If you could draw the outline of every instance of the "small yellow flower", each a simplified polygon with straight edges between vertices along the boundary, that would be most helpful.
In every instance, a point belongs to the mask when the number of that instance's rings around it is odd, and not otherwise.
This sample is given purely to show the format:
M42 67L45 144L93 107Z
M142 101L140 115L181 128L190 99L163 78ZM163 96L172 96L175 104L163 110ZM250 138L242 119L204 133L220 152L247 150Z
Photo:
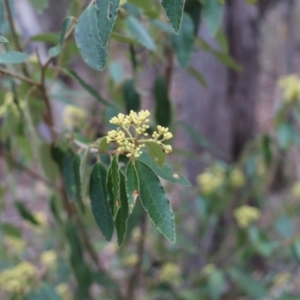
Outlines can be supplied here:
M300 198L300 182L298 182L294 184L292 188L292 195L296 198Z
M36 267L32 264L29 262L25 261L12 268L6 269L4 271L0 272L0 290L2 289L3 291L12 292L19 292L19 291L27 289L29 287L28 283L30 279L34 276L37 271Z
M210 263L210 264L205 265L203 269L201 270L201 274L202 272L205 276L209 276L212 272L216 270L216 266L215 265Z
M279 82L279 86L283 89L283 100L288 103L292 102L293 101L300 101L300 79L298 75L294 74L286 76L285 76L281 78Z
M240 207L236 209L235 208L234 215L237 221L239 227L243 229L247 228L250 224L256 221L260 218L261 214L261 211L257 208L246 205L244 205Z
M11 251L15 253L18 253L22 252L25 248L26 244L22 239L14 237L10 237L6 236L4 239L4 243L8 246Z
M207 195L211 195L223 185L225 178L225 172L221 167L217 166L213 166L213 167L208 168L201 174L197 176L197 181L200 188L203 194Z
M55 266L57 259L57 255L55 251L54 250L50 250L42 253L40 259L43 264L47 267L49 268Z
M78 107L71 105L67 105L64 110L63 117L63 122L65 126L71 129L85 127L87 119L87 113L82 109Z
M138 262L138 258L139 259L137 254L133 253L131 254L122 260L123 265L127 266L128 267L133 267Z
M292 277L292 274L290 273L281 273L279 274L278 274L274 277L273 282L274 287L280 287L284 286L291 281Z
M159 277L160 280L164 282L167 282L171 284L178 285L181 283L182 278L180 269L177 264L173 263L165 263L162 267Z
M238 169L234 168L230 173L229 178L229 180L232 186L236 188L238 188L242 187L245 183L245 177L243 173L243 172Z
M0 117L4 116L8 111L11 111L15 117L20 117L20 110L23 110L25 106L25 104L24 100L20 99L18 105L19 103L19 108L17 105L14 100L14 96L12 92L6 92L4 98L4 102L0 107Z
M72 295L69 285L65 283L62 283L55 287L55 289L56 293L60 296L62 300L70 300L72 299Z

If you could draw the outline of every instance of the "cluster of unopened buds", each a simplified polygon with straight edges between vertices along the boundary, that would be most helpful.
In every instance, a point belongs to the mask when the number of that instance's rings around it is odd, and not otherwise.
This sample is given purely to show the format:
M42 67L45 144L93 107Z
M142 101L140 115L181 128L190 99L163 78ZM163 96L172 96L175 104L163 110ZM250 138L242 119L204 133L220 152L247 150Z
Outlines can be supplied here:
M152 133L152 138L147 138L148 136L147 130L149 129L150 116L150 112L147 110L143 110L137 113L131 110L129 115L125 115L121 113L111 119L110 123L119 126L116 130L109 131L106 138L108 143L112 143L113 142L117 144L117 153L122 154L126 154L126 156L131 158L133 157L138 158L142 153L142 149L146 147L145 143L150 142L154 142L161 146L165 153L170 153L172 149L171 145L165 145L163 142L172 138L174 136L170 133L168 128L158 125L157 130Z

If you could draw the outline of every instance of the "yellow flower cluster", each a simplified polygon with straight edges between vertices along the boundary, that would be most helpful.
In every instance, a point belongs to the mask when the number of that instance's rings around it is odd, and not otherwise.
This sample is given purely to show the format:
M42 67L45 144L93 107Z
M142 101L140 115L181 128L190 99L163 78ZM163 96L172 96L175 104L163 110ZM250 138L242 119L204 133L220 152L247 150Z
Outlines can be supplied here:
M15 253L19 253L23 251L25 248L26 244L22 239L14 237L8 237L8 236L4 238L4 243L8 246L11 251Z
M173 263L166 263L162 266L161 271L159 277L160 280L164 282L167 282L171 284L179 285L181 282L182 278L180 269L177 264Z
M292 195L296 198L300 198L300 182L298 182L294 184L292 188Z
M159 125L157 127L157 131L154 131L151 139L145 139L148 135L147 130L150 126L148 125L150 121L150 112L147 110L143 110L137 113L132 110L129 115L125 115L121 113L111 119L110 123L119 126L116 130L109 131L106 138L108 143L114 142L118 144L117 152L120 154L125 154L129 157L139 157L142 153L142 149L146 146L145 142L155 142L161 146L166 153L170 153L172 149L171 145L165 145L163 142L173 137L172 133L170 133L168 128L163 127Z
M285 102L289 103L296 100L296 101L300 101L300 77L295 74L291 74L293 75L286 76L281 78L279 82L279 86L283 89L283 98Z
M138 262L138 258L139 259L137 254L133 253L131 253L131 254L122 260L123 265L129 267L133 267Z
M246 205L244 205L240 207L236 209L235 208L234 215L237 221L239 227L243 229L247 228L251 223L256 221L260 218L261 214L261 211L257 208Z
M243 172L236 168L235 168L230 172L229 179L229 180L232 186L236 188L238 188L242 187L245 183L245 177L243 173Z
M55 287L56 294L57 293L59 295L62 300L70 300L72 299L72 295L69 285L65 284L67 283L62 283Z
M201 174L197 176L197 181L200 188L203 194L208 195L212 194L213 193L223 184L225 177L225 170L218 166L213 166L215 167L208 168Z
M12 268L8 269L6 269L0 273L0 290L2 290L8 292L18 292L24 289L28 286L28 282L34 275L37 271L35 266L29 262L25 261Z
M80 128L85 127L86 122L87 118L87 113L82 109L78 107L71 105L67 105L64 110L63 117L63 122L66 127L72 129L76 128Z
M215 265L210 263L210 264L205 265L203 269L201 270L201 274L202 273L206 276L208 276L213 272L216 270L216 266Z
M285 272L287 273L282 273L278 274L274 277L273 282L274 287L280 287L284 286L291 281L292 277L293 277L291 273L289 273Z
M14 97L12 92L7 92L4 97L4 102L0 107L0 117L4 116L6 113L11 112L12 112L15 117L19 117L20 115L20 108L22 111L25 107L25 103L24 100L20 100L19 103L19 109L18 107L14 100Z
M49 268L55 265L57 260L57 256L55 251L51 250L50 250L42 253L40 259L43 264L47 267Z

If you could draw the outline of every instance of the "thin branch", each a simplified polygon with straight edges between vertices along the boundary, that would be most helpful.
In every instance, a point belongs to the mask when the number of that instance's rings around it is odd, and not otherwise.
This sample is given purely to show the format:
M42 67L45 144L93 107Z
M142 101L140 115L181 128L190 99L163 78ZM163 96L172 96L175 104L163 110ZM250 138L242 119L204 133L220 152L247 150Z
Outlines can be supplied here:
M42 63L39 55L37 51L38 62L41 70L40 86L40 90L42 94L42 97L44 101L46 108L47 112L45 116L45 120L48 125L53 140L57 139L56 138L56 133L53 128L54 128L54 121L50 99L47 92L45 80L45 73L48 66L51 62L52 61L52 57L48 58L48 59L44 65Z
M22 52L23 50L23 49L19 40L18 35L16 31L16 30L13 18L11 9L10 8L9 0L4 0L4 3L7 14L8 21L10 25L12 35L14 42L15 45L17 50Z
M137 285L140 278L143 259L145 247L146 234L147 222L146 213L143 213L143 215L141 221L141 228L140 237L139 241L137 245L137 252L138 260L135 266L132 274L130 278L129 279L127 291L126 295L126 299L130 300L134 300L135 289Z
M171 85L173 72L174 56L174 51L170 48L172 47L167 47L166 52L167 60L167 64L165 69L166 87L169 94L170 92Z
M12 72L6 69L0 67L0 73L7 75L20 80L36 86L40 86L40 83L33 80L29 78Z

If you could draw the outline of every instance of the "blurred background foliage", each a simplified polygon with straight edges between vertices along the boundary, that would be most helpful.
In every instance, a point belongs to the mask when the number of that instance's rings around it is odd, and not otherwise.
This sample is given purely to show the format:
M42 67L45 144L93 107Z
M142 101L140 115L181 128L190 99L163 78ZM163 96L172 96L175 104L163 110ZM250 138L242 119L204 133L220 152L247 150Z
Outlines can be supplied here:
M73 33L78 18L89 3L83 0L0 0L0 34L10 42L0 44L0 207L0 298L6 300L164 299L195 300L275 299L284 300L300 299L300 237L299 233L300 195L299 133L300 111L299 43L300 3L295 0L224 0L186 0L181 28L178 35L174 33L158 0L123 0L109 43L108 58L105 71L93 71L81 58ZM83 202L69 205L63 201L66 192L63 187L69 177L55 163L63 158L61 152L71 148L74 152L84 145L104 136L113 126L107 121L116 114L149 109L152 113L151 126L159 124L170 128L174 135L172 155L169 162L175 170L182 172L193 183L193 187L182 187L163 181L170 196L176 220L177 242L173 244L164 239L146 219L138 201L129 221L124 245L119 249L116 236L109 243L104 240L93 218L88 197L84 193ZM95 161L79 150L80 160L87 162L88 168L83 170L83 191L88 188L87 178ZM39 95L33 88L41 79L43 84ZM11 58L6 55L7 50L23 52ZM108 163L109 158L103 155L102 161Z

